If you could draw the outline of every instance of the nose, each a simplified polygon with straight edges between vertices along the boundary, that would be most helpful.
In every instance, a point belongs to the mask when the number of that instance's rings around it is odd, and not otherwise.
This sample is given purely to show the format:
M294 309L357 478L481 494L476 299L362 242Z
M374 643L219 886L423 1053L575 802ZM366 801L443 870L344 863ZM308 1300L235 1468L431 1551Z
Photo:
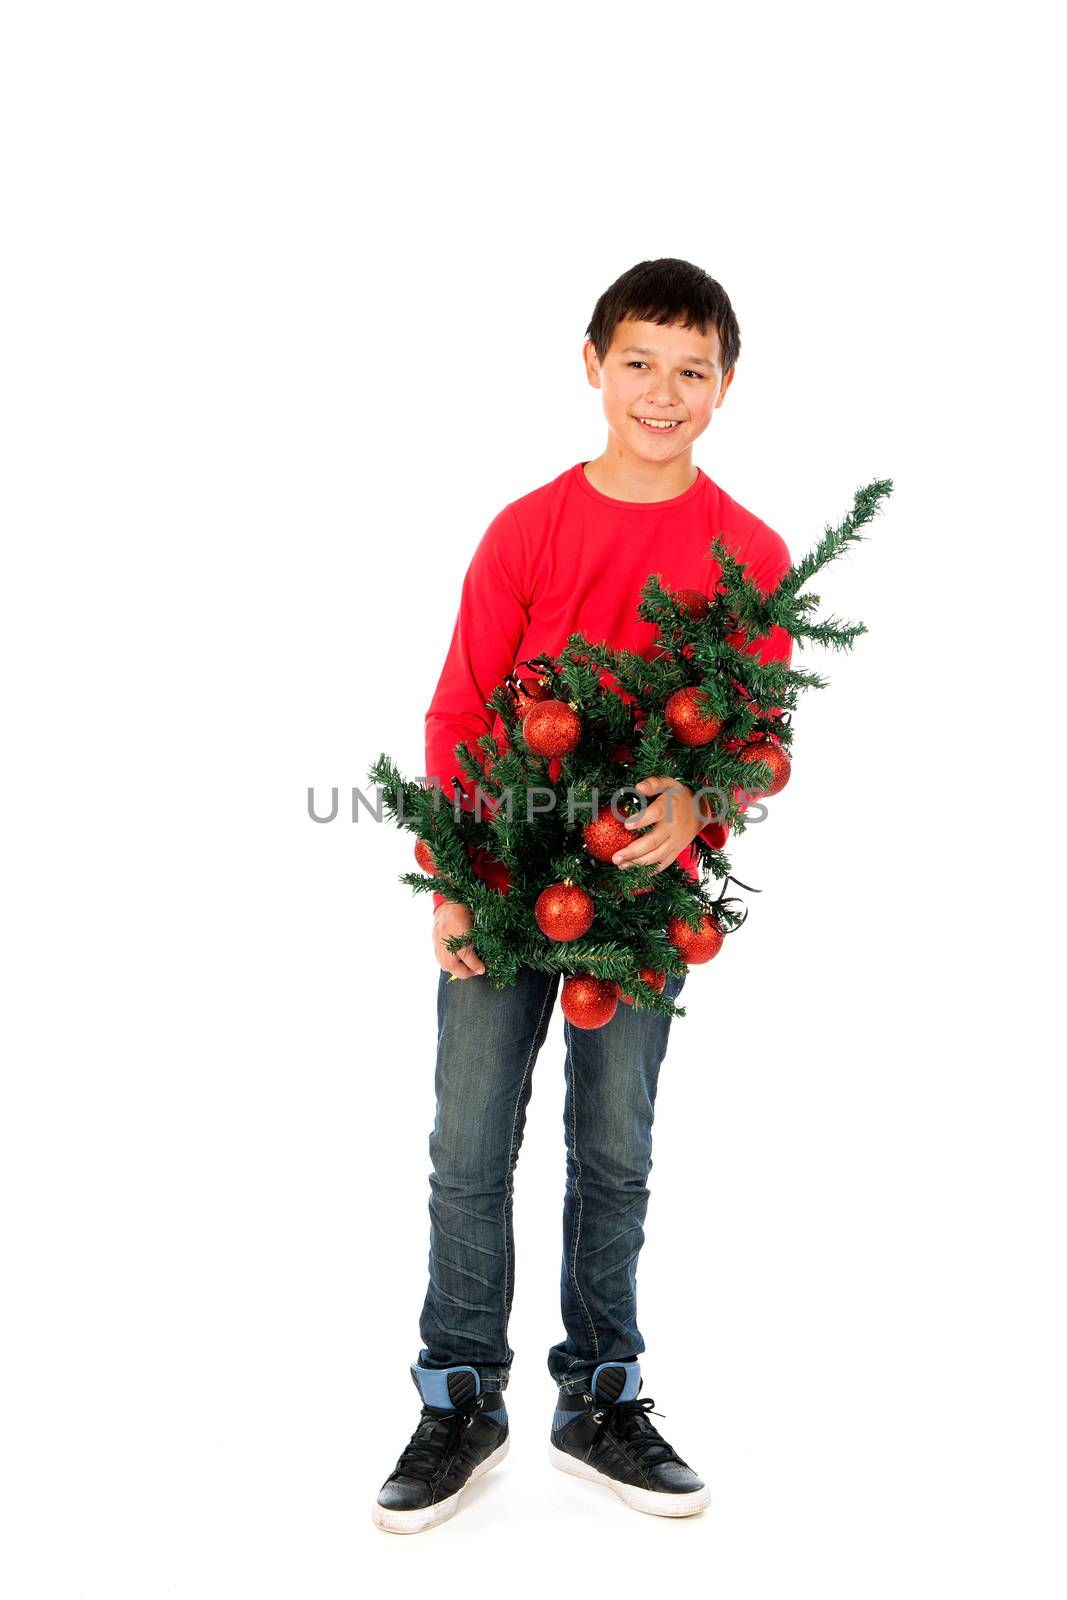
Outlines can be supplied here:
M646 394L646 401L651 406L671 411L677 408L677 398L668 379L661 377L659 383L650 387Z

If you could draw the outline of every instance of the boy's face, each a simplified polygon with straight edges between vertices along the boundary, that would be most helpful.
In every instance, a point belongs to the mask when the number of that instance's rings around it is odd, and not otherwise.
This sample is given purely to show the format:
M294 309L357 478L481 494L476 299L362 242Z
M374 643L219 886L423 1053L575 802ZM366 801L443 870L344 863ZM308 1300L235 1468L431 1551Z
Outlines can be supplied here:
M585 340L583 351L589 384L602 390L604 412L610 431L626 451L650 462L662 463L685 454L708 426L733 377L733 368L723 382L721 349L717 330L710 326L706 334L675 324L667 326L625 318L618 325L602 365L598 362L592 340ZM650 427L645 419L674 424L668 427Z

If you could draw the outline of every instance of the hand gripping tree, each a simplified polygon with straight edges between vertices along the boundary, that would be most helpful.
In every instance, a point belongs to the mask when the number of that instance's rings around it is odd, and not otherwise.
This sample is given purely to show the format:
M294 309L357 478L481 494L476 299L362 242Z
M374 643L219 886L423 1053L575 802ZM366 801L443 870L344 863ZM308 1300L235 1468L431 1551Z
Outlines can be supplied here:
M536 669L532 681L510 673L485 704L500 716L506 737L482 736L475 752L461 742L453 752L475 793L453 778L454 796L405 780L385 753L368 769L388 816L417 835L415 854L422 871L402 874L401 881L419 893L434 890L472 909L473 928L446 941L450 950L473 945L494 987L513 983L521 965L564 974L561 1007L575 1026L598 1027L609 1021L620 1001L681 1017L686 1012L662 993L667 977L714 958L727 934L743 924L748 907L725 891L732 882L730 861L699 833L694 840L700 871L696 880L677 865L614 867L611 857L640 834L623 826L622 817L639 813L648 802L633 787L644 776L660 773L704 794L715 820L742 834L751 801L780 793L789 779L793 738L792 716L801 690L828 686L819 673L754 656L760 640L778 626L796 641L846 651L866 629L862 623L817 617L820 596L800 591L821 570L859 539L892 489L892 480L877 480L856 491L852 511L764 596L718 537L708 550L721 569L711 598L696 590L667 591L655 574L643 585L637 614L657 628L652 659L572 634L561 652L518 664ZM476 874L471 860L480 852L509 870L504 893ZM709 878L721 886L714 900L707 889Z

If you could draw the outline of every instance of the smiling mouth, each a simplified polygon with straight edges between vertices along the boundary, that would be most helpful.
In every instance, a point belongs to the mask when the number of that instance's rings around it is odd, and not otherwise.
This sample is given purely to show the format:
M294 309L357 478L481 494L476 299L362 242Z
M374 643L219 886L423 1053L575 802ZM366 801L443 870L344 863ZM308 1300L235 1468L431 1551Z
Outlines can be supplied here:
M675 430L680 424L680 419L669 420L665 419L647 419L640 417L633 418L647 431L665 434Z

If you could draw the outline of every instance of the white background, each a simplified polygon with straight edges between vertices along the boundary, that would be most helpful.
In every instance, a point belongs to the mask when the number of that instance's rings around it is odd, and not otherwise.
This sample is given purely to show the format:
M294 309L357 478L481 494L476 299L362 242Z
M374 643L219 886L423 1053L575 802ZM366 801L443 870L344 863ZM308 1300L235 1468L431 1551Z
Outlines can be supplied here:
M643 1593L666 1582L734 1599L1063 1595L1063 1115L1058 788L1062 710L1062 259L1053 253L1056 62L1037 6L575 6L379 8L214 4L12 7L2 39L3 257L4 1106L2 1119L4 1586L13 1597L147 1597L422 1595L444 1581ZM421 774L423 714L441 667L469 554L499 508L604 447L605 422L579 361L597 295L637 259L694 259L727 287L742 327L739 371L694 459L801 554L871 477L897 486L869 538L820 585L827 604L870 628L851 656L801 655L832 681L801 701L791 786L733 853L737 875L763 889L745 930L689 981L661 1083L640 1296L646 1382L665 1434L711 1483L712 1510L686 1523L644 1517L547 1466L564 1158L560 1013L541 1056L518 1177L511 1454L446 1527L409 1541L373 1529L369 1508L418 1415L410 1376L425 1278L436 989L428 903L400 887L411 838L385 826L310 823L305 791L360 785L381 750Z

